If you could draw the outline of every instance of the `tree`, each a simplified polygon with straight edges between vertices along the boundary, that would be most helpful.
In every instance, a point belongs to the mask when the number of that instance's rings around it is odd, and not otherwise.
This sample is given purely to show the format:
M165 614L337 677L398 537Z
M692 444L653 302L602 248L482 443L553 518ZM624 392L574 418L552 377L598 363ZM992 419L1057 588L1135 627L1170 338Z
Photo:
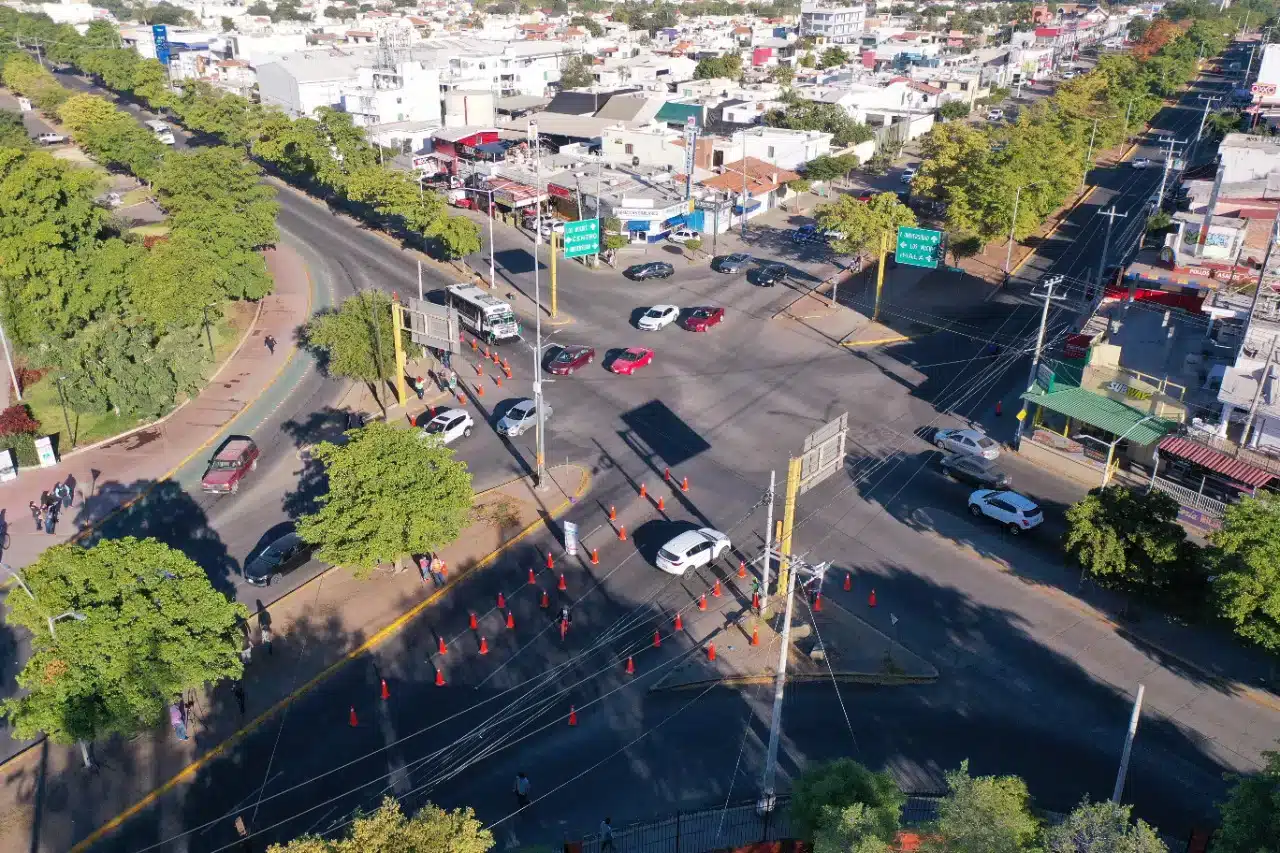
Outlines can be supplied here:
M440 218L428 232L430 236L436 239L447 258L460 258L481 250L480 230L478 225L466 217L458 215L451 215Z
M275 222L279 207L275 200L275 190L261 182L261 169L236 150L228 147L209 147L169 153L151 181L159 204L169 215L172 229L193 229L210 241L224 238L233 245L245 249L260 249L275 244L279 237Z
M899 828L901 810L906 799L889 773L877 773L850 759L838 759L809 767L794 783L791 810L792 828L802 839L813 840L824 833L828 837L841 831L840 827L857 828L863 837L873 837L887 844L893 841ZM855 816L845 814L845 810L856 804L864 806L862 812Z
M806 53L799 58L798 63L799 66L812 69L816 67L816 59L812 53Z
M117 734L130 736L159 723L168 704L188 690L242 674L240 621L248 614L246 608L213 589L205 570L184 554L153 539L126 538L102 541L90 548L65 543L48 548L22 573L30 593L10 593L7 623L25 627L32 635L32 652L17 680L27 694L6 700L0 708L19 738L28 739L41 732L59 744ZM51 630L49 618L69 614Z
M949 121L967 118L970 113L970 107L966 102L958 100L953 100L942 104L938 111L939 116L945 120Z
M391 304L389 297L381 291L367 290L345 299L337 311L328 310L318 313L308 324L304 332L304 339L308 345L322 353L326 370L331 375L348 377L378 386L396 374Z
M743 74L741 54L735 53L728 53L722 56L714 57L707 57L699 60L694 72L694 79L711 79L724 78L736 81L741 79Z
M821 228L843 235L831 241L832 249L841 255L854 256L866 253L879 253L882 235L888 235L891 242L899 227L917 225L916 215L892 193L881 193L864 203L848 195L841 196L836 202L818 207L815 216Z
M1265 752L1266 767L1256 775L1237 777L1226 801L1221 804L1221 827L1213 838L1213 853L1256 853L1280 849L1280 752Z
M819 59L819 67L825 69L846 64L850 58L843 48L836 46L832 46L823 51Z
M560 82L563 89L572 89L589 87L595 83L595 78L592 69L593 63L591 57L583 55L576 55L569 58L561 72Z
M856 122L840 105L807 101L798 101L783 108L767 111L762 120L765 125L800 130L817 130L833 134L833 146L842 148L872 139L875 135L867 125Z
M324 466L328 484L327 492L319 498L320 510L298 520L298 535L317 547L317 558L332 564L349 567L363 577L377 566L409 555L435 552L457 539L470 518L473 497L471 478L464 463L454 459L453 451L434 438L415 430L402 430L380 421L347 433L346 444L321 443L312 449L312 456Z
M27 149L32 145L24 125L22 116L19 112L10 110L0 110L0 148L6 148Z
M790 87L794 80L795 74L795 70L793 66L787 63L780 63L771 70L770 75L772 81L785 88Z
M806 177L813 181L830 181L846 177L848 173L858 166L857 157L853 155L842 155L838 156L822 155L811 160L803 166L803 171Z
M1142 821L1131 823L1131 806L1110 802L1090 803L1087 798L1063 820L1044 829L1043 846L1045 853L1167 853L1167 847L1151 827Z
M888 853L895 848L876 835L875 813L862 803L855 803L840 809L837 813L833 811L828 819L823 822L815 832L813 840L813 853Z
M1120 484L1093 489L1067 511L1068 530L1064 538L1065 551L1102 585L1140 589L1157 593L1168 593L1189 580L1196 567L1194 547L1186 541L1186 532L1177 522L1179 506L1174 499L1160 491L1138 492Z
M923 845L931 853L1017 853L1030 849L1038 830L1038 824L1028 808L1029 795L1025 784L1019 777L970 777L966 760L959 769L946 774L948 792L939 804L938 816Z
M603 29L599 23L592 18L584 15L576 15L570 21L570 25L580 27L586 30L593 38L597 38L603 35Z
M258 17L270 17L272 12L271 6L261 0L257 0L253 4L248 7L246 11L248 15Z
M342 838L329 838L313 835L304 836L283 845L272 844L266 853L368 853L372 851L404 851L408 853L487 853L494 845L492 833L479 822L470 808L447 811L429 803L411 818L403 814L397 799L387 796L379 809L371 814L357 814L347 835Z
M1138 42L1142 41L1151 25L1151 20L1139 17L1135 17L1130 20L1127 30L1127 36L1130 41Z
M685 240L684 248L693 255L696 255L698 251L702 248L702 240L697 238Z
M327 18L341 20L351 20L357 17L358 13L357 9L350 7L327 6L323 11L323 15Z
M1238 110L1220 110L1211 114L1206 121L1205 130L1211 138L1219 139L1230 133L1240 131L1243 115Z
M233 19L229 17L223 16L220 20L220 24L222 32L226 33L234 31L235 27L235 23Z
M1273 653L1280 653L1280 500L1268 496L1256 498L1246 497L1227 507L1221 528L1210 535L1211 548L1207 555L1212 573L1216 576L1213 585L1221 612L1233 626L1236 633Z

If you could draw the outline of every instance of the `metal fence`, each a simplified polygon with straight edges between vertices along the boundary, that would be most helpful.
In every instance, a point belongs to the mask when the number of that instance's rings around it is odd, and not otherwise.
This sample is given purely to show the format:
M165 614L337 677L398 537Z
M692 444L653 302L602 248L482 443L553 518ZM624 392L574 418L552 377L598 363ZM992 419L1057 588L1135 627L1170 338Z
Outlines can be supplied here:
M1189 488L1157 476L1151 484L1154 488L1171 496L1182 506L1197 510L1217 518L1222 518L1225 514L1226 505L1222 502L1205 496Z

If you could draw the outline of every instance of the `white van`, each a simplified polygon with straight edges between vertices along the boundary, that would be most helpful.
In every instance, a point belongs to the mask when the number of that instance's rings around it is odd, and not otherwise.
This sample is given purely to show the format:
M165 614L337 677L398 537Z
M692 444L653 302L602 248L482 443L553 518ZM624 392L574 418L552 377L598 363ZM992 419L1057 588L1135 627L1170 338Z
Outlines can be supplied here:
M157 120L145 121L145 126L152 131L157 140L166 145L175 145L175 139L171 129L165 122Z

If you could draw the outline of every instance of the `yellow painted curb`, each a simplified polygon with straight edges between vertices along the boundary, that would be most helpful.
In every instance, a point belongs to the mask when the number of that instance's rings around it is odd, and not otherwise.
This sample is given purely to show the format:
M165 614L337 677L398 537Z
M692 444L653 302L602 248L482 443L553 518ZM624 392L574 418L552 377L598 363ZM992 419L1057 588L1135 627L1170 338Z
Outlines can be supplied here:
M853 347L872 346L884 344L903 342L911 340L913 338L903 335L897 335L899 336L889 337L867 341L842 341L840 345L846 347Z
M940 675L897 675L882 673L838 672L832 674L807 674L799 675L787 674L788 683L823 683L827 682L871 684L882 686L896 686L934 683ZM776 681L775 675L749 675L707 679L673 686L650 688L650 693L683 691L706 688L714 685L728 688L772 684Z
M460 583L462 579L491 564L511 547L526 538L547 522L540 517L469 568L453 573L453 579L352 650L216 746L189 764L176 774L72 847L69 853L81 853L158 799L195 774L198 770L242 741L251 733L294 701L312 690L355 658L371 650L395 634L428 607L434 604ZM590 472L584 468L578 489L574 496L565 500L549 512L549 517L554 518L564 511L586 492L591 482Z

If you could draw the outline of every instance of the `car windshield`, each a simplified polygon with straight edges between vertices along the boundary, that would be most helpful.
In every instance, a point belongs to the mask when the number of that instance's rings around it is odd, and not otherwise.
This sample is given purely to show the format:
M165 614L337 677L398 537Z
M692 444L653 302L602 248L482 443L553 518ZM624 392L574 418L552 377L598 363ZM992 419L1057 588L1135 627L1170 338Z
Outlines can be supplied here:
M1022 511L1025 516L1030 517L1040 514L1041 511L1037 504L1029 504L1028 506L1022 507Z
M565 349L559 352L555 359L556 362L561 363L568 363L573 361L577 356L577 352Z
M217 459L215 458L210 466L210 470L234 470L240 466L240 462L238 458L234 459Z
M272 545L267 547L259 556L259 561L270 567L278 566L283 561L283 554L281 550L277 550L276 546Z
M996 446L996 442L987 437L982 437L978 439L978 446L984 449Z
M424 431L429 434L433 434L441 432L445 429L446 422L442 420L433 420L426 425Z
M740 254L736 253L730 255L727 260L737 263L747 260L747 256L744 254Z
M512 410L511 417L517 420L526 419L533 413L533 406L529 404L522 404Z
M664 316L665 312L659 309L653 308L648 311L645 316L652 318L659 318Z
M705 318L710 316L712 312L708 309L704 308L695 309L692 313L692 316L698 318Z
M629 351L625 351L619 355L618 359L621 361L635 361L640 357L639 353L634 353Z

